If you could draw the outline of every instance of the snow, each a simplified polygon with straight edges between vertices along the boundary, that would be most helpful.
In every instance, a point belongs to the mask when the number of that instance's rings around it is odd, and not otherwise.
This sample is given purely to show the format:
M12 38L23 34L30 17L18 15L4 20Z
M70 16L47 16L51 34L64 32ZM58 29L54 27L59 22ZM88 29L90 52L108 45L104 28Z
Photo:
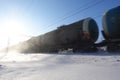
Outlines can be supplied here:
M0 80L119 80L120 78L120 55L118 54L101 53L91 54L53 54L28 54L12 53L8 53L7 55L0 59ZM2 52L1 55L2 56L3 56Z

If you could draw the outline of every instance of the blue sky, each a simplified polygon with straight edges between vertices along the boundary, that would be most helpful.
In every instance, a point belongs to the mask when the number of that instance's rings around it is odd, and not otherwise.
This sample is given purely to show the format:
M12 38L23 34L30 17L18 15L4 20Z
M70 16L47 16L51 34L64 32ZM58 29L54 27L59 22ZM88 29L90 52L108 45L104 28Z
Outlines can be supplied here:
M96 20L97 23L99 27L99 30L102 30L102 17L105 12L110 9L115 7L120 6L120 0L0 0L0 35L3 36L7 35L20 34L24 36L36 36L40 35L57 28L58 26L66 24L69 24L85 18L90 17L91 17ZM101 36L100 34L99 41L103 38ZM5 29L2 28L4 27ZM12 26L9 26L10 25ZM9 30L6 30L7 29Z

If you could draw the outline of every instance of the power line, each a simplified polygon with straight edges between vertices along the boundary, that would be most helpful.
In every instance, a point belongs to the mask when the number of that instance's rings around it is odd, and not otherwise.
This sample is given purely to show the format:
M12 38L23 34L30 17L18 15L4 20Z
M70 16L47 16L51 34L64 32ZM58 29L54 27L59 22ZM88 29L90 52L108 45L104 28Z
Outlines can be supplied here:
M95 2L95 3L84 8L76 12L72 13L72 14L62 18L63 19L60 19L53 23L47 26L47 28L54 25L59 22L64 21L64 20L76 15L90 8L95 6L100 3L104 3L103 2L102 0L101 1ZM45 31L46 26L44 29Z
M80 8L85 8L83 7L89 4L95 0L91 0L93 1L90 1L85 4L84 4L78 8L74 10L72 10L64 14L64 15L57 18L49 22L57 21L55 20L62 20L60 19L66 16L68 16L68 14L71 14L77 10L82 9ZM49 26L45 24L43 25L41 26Z

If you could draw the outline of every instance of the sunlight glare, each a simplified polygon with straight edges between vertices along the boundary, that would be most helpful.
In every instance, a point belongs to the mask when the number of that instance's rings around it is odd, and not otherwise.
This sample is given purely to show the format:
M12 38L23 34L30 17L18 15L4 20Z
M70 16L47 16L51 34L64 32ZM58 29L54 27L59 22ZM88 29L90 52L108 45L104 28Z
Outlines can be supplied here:
M25 25L23 21L14 17L7 17L9 18L4 18L4 19L0 25L1 26L0 29L0 34L1 38L0 36L0 42L5 44L1 45L0 44L0 48L2 46L6 47L4 46L7 46L7 41L9 37L9 41L10 45L13 45L20 42L21 41L22 41L26 40L25 36L21 37L23 36L20 36L25 34Z
M22 23L16 20L12 19L10 20L8 20L4 21L2 27L3 25L3 30L2 28L3 32L4 34L5 32L4 36L6 34L8 36L12 36L19 35L25 32L24 31L22 28L23 27Z

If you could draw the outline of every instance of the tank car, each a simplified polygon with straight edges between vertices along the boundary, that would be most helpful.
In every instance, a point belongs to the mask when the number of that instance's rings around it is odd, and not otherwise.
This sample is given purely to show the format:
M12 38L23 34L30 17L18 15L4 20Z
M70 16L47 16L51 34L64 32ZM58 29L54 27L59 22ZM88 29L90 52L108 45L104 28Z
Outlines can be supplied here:
M87 52L92 51L96 51L96 48L92 46L97 39L98 37L98 27L95 21L91 18L87 18L73 23L72 24L64 25L61 26L57 28L57 29L44 34L36 37L32 37L32 38L16 46L14 46L14 50L15 49L19 50L19 52L28 53L34 53L47 52L51 53L49 52L57 52L61 50L64 50L71 49L75 52L84 52L89 51Z
M114 8L108 11L107 11L103 17L103 27L106 40L107 39L120 39L120 6L115 8Z
M96 48L92 46L97 39L98 37L98 27L95 21L91 18L88 18L81 20L68 25L63 25L57 28L57 29L44 34L36 37L34 37L25 42L20 45L18 49L20 50L20 52L30 53L37 52L57 52L61 50L64 50L71 49L75 52L83 52L96 51ZM23 48L20 48L21 47Z
M105 15L103 17L103 31L102 32L105 39L104 43L107 45L107 51L111 52L115 51L113 52L118 51L120 51L120 6L116 7L112 9L111 9L105 13Z

